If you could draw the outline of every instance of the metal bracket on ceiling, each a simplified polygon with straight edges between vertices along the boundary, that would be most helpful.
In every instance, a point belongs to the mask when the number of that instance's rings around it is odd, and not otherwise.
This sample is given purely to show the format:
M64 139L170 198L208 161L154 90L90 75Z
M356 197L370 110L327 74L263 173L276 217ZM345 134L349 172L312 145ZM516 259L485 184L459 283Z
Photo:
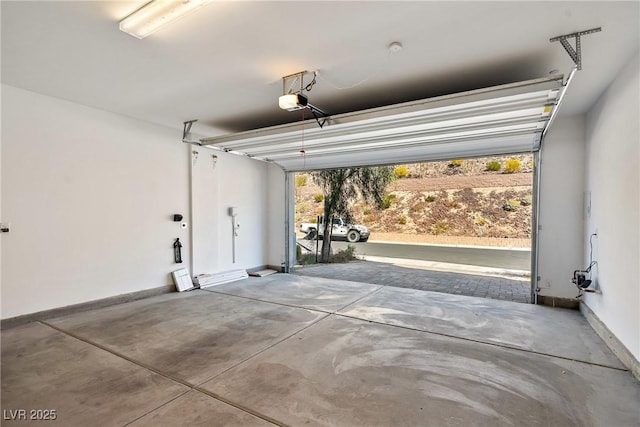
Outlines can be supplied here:
M201 145L201 143L189 140L188 137L190 137L190 132L193 122L197 122L197 118L196 120L185 121L183 124L183 131L182 142L198 145Z
M307 107L311 112L320 128L324 128L323 127L329 119L329 114L318 108L310 104L307 104Z
M601 31L601 27L559 36L551 38L550 41L551 42L559 41L571 58L577 67L577 71L582 69L581 52L581 36L599 32ZM568 40L570 38L575 38L575 49L571 45Z
M304 89L304 78L309 72L305 70L305 71L298 72L287 76L282 77L283 89L283 95L295 93L302 93Z

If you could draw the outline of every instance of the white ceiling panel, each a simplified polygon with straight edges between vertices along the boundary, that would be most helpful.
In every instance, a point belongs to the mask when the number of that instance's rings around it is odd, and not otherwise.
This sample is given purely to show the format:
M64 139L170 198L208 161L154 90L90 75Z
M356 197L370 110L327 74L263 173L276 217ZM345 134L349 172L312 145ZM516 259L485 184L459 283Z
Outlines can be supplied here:
M183 121L197 119L192 132L205 136L214 136L298 121L302 116L278 109L278 97L283 94L281 77L305 70L318 71L318 81L309 94L309 102L334 115L548 76L552 70L567 74L575 64L559 42L550 42L550 38L601 26L602 31L581 38L582 70L578 72L561 110L562 114L585 114L640 47L640 1L215 1L139 40L119 30L119 22L149 0L98 0L94 1L0 1L1 83L173 128L179 140ZM391 42L401 42L402 51L390 51ZM295 22L295 31L286 23Z
M560 98L563 87L563 76L550 77L373 109L330 117L322 127L312 120L203 139L201 143L221 150L275 163L288 171L313 170L331 168L405 163L534 151L539 149L542 135Z

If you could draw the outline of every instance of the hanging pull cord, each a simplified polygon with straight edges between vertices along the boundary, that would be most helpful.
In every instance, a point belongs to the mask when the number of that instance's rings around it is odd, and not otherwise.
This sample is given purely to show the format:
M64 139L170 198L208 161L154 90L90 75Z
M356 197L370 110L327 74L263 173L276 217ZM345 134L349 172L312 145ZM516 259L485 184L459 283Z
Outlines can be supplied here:
M182 263L181 252L182 245L178 237L176 239L173 245L174 249L174 259L175 263Z
M302 155L303 159L303 170L306 170L306 152L304 142L304 125L305 117L304 110L301 110L301 116L302 114L301 121L302 126L301 133L301 145L300 154Z

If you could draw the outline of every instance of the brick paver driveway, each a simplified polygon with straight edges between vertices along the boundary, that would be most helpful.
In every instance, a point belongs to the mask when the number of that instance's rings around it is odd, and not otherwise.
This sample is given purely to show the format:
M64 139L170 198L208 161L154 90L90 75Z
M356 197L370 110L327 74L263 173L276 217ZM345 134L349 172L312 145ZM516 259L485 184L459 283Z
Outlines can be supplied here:
M412 268L386 263L367 261L356 261L345 264L320 264L294 268L291 273L301 275L384 285L480 297L526 303L530 303L530 282L496 277L481 276L448 272L432 271L419 268Z

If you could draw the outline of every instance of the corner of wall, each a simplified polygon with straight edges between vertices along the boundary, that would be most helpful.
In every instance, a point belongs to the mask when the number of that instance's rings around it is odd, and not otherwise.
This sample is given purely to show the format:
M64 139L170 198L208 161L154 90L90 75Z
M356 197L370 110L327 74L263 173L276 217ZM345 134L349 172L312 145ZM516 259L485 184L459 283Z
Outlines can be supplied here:
M584 232L586 236L597 233L593 240L593 286L602 293L584 295L584 303L599 321L626 347L636 360L640 360L640 228L638 221L640 214L640 131L638 120L640 113L640 55L636 53L588 112L586 126L586 186L587 214ZM583 247L583 261L589 265L592 249L587 239Z

